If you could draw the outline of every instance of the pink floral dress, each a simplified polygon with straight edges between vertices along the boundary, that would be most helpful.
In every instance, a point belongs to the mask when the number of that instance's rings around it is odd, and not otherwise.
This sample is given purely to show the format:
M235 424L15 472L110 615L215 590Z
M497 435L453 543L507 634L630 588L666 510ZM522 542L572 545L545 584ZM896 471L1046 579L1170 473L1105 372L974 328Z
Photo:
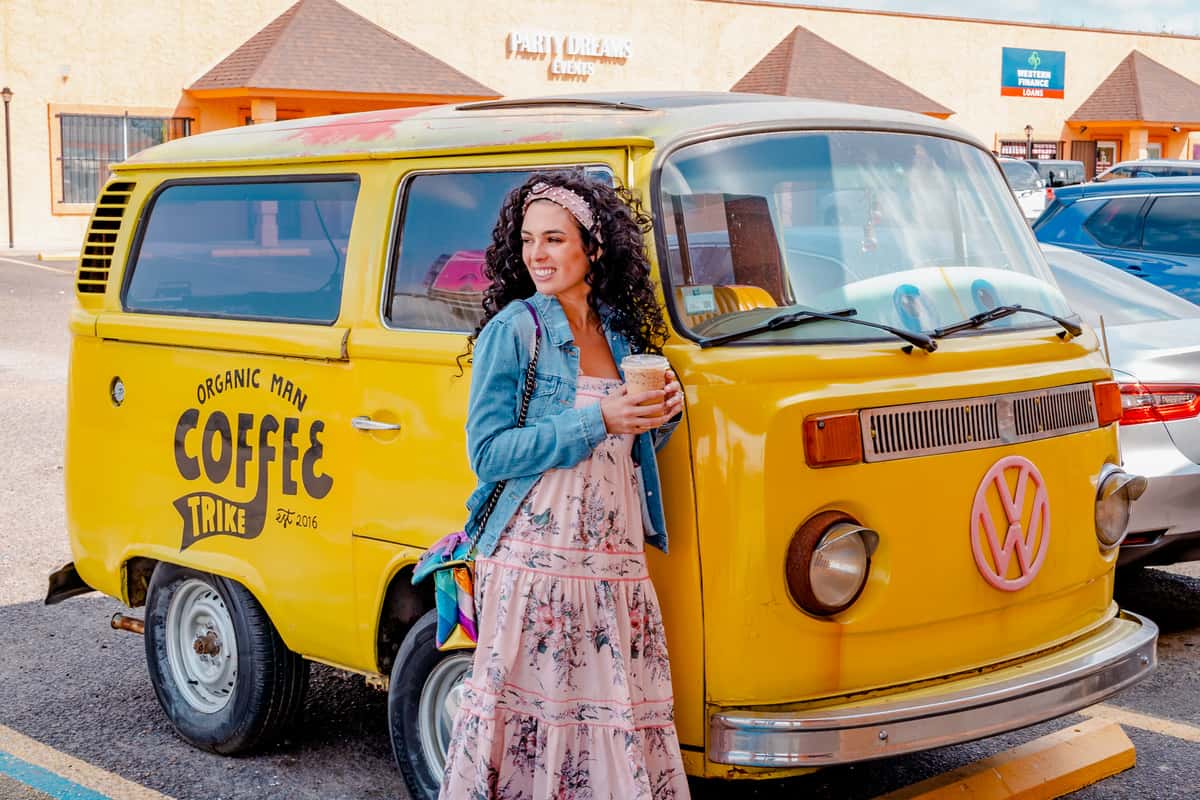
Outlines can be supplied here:
M480 638L448 748L441 800L684 800L689 794L674 724L670 670L661 615L645 562L639 488L631 456L633 435L609 435L583 463L544 473L501 534L494 554L476 560L476 597ZM579 376L576 406L594 403L621 386L618 380Z

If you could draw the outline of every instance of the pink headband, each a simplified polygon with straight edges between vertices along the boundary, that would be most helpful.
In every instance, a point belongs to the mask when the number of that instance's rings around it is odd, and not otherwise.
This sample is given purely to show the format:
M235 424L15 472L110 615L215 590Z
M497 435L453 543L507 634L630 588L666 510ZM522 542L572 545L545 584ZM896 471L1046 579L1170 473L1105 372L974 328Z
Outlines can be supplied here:
M602 239L598 228L594 229L594 217L590 207L584 198L572 190L559 186L552 186L543 182L535 183L524 201L523 214L532 203L539 200L547 200L561 207L569 212L583 228L591 233L602 244Z

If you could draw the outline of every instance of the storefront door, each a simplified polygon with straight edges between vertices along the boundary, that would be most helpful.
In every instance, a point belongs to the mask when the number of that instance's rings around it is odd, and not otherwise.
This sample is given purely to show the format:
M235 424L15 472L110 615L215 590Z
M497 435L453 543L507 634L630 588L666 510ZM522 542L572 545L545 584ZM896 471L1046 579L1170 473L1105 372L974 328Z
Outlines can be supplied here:
M1098 141L1096 144L1096 155L1095 170L1097 174L1116 164L1119 156L1119 143L1115 141Z

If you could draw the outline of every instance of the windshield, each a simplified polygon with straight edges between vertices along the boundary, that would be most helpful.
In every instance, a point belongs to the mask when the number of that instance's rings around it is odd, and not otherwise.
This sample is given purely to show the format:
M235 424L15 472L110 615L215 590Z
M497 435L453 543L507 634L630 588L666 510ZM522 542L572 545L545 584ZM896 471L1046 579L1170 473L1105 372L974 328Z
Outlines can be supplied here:
M695 336L710 337L743 330L786 308L855 309L859 319L925 332L1000 304L1018 303L1061 315L1070 314L991 155L965 143L930 136L875 132L790 132L738 136L684 147L664 161L660 188L662 237L668 254L664 272L676 320ZM833 320L760 334L747 342L879 339L879 331ZM1052 324L1031 315L1016 315L983 327L980 332Z
M1037 170L1031 165L1024 162L1014 161L1000 161L1001 167L1011 187L1017 191L1033 190L1038 188L1037 183L1040 177Z

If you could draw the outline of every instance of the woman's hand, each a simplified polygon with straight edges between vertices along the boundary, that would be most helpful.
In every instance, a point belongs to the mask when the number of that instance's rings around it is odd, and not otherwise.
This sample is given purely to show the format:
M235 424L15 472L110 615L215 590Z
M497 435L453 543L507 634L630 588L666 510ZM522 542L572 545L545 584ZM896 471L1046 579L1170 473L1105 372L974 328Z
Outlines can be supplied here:
M681 386L673 370L668 369L666 373L667 383L665 390L665 394L664 401L667 408L667 420L672 419L682 411L683 405L683 396Z
M681 388L673 372L667 370L668 383L664 390L659 390L629 394L625 385L601 401L601 410L607 431L611 434L640 434L657 428L681 412L683 401Z

